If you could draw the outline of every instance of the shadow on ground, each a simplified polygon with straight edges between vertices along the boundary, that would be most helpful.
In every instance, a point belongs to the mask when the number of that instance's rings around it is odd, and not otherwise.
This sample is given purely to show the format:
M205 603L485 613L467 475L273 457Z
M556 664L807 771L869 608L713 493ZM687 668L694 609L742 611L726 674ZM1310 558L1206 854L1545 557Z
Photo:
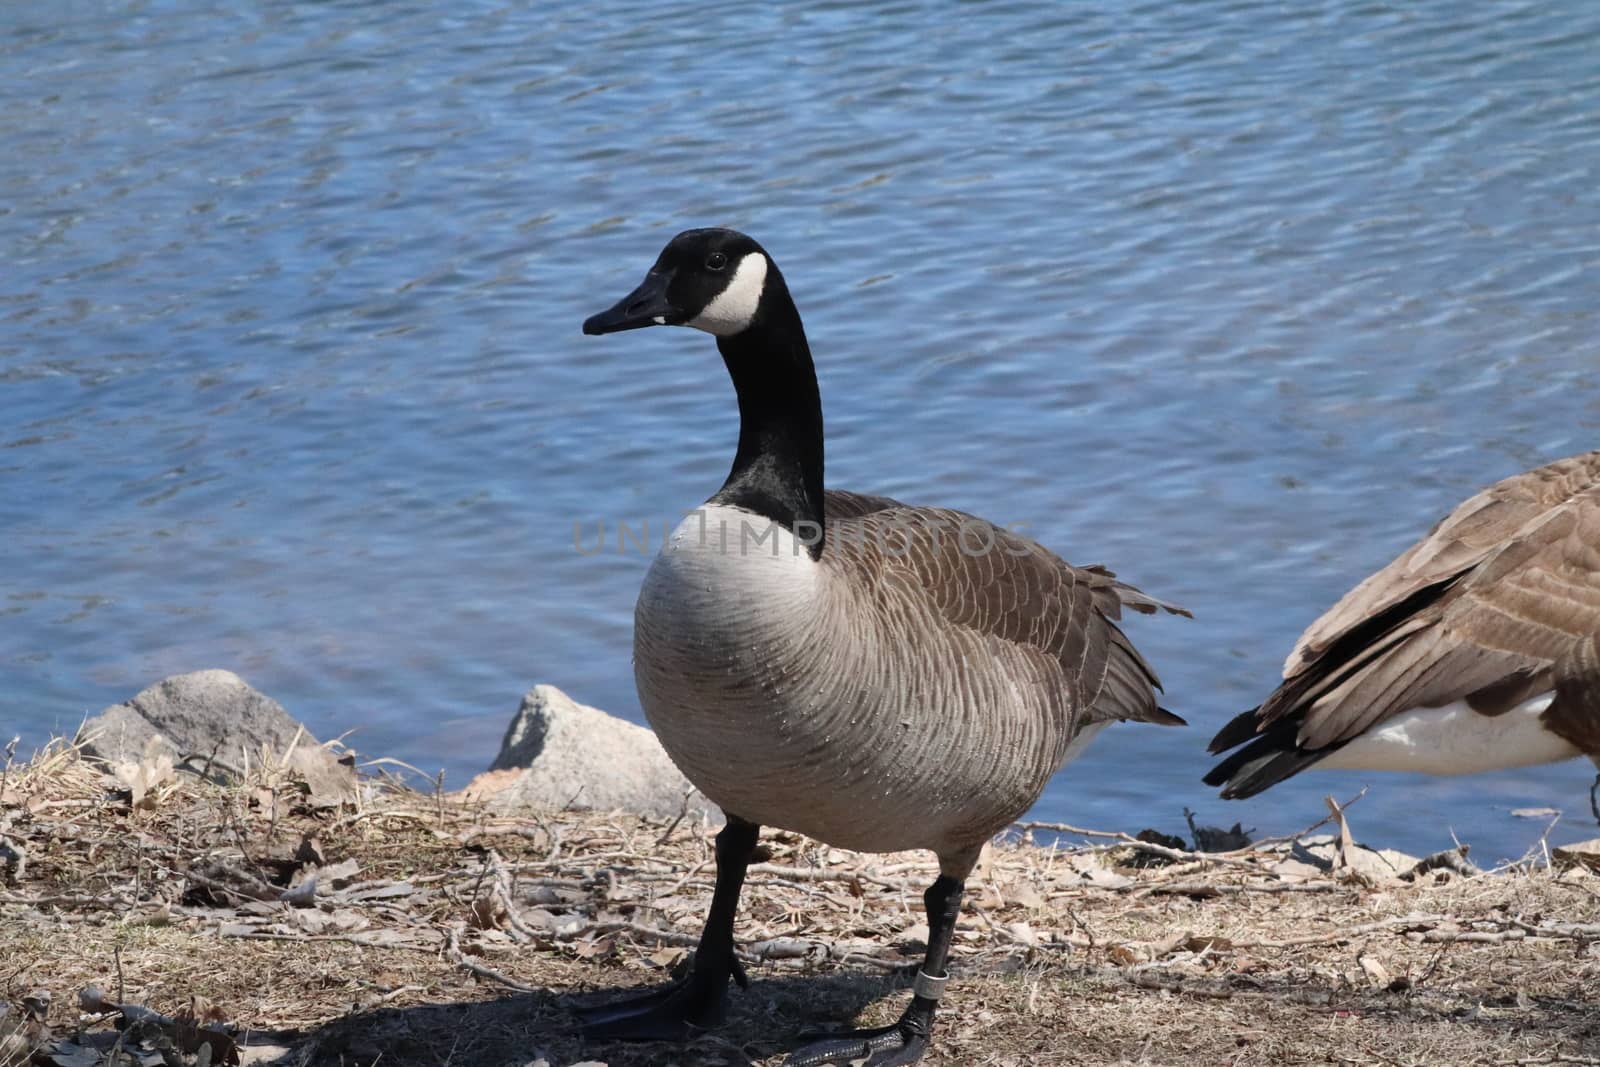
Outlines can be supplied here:
M909 988L909 979L868 975L826 975L753 980L749 990L730 989L728 1018L721 1027L686 1045L586 1042L576 1034L577 1021L568 1009L624 998L637 990L623 989L578 993L547 991L512 994L484 1001L383 1008L351 1014L302 1035L289 1061L306 1067L434 1067L445 1064L524 1065L543 1057L555 1065L598 1059L613 1067L654 1067L671 1064L738 1067L779 1055L800 1045L802 1031L848 1023L875 1001L886 998L888 1015L899 1012L903 998L894 995Z
M1517 1062L1600 1062L1600 1007L1593 998L1529 996L1469 983L1442 990L1357 990L1339 983L1274 978L1144 984L1117 968L1061 968L1059 963L1028 973L965 977L953 986L927 1061L930 1065L982 1063L1012 1067L1078 1064L1177 1063L1418 1062L1466 1064ZM891 1020L904 1006L909 978L843 974L757 979L748 991L731 990L728 1021L688 1045L583 1042L568 1008L627 996L630 989L577 994L543 991L472 1002L378 1009L352 1014L301 1036L287 1061L304 1067L430 1067L449 1064L522 1067L545 1057L553 1067L595 1060L613 1067L735 1067L772 1062L802 1044L802 1032L853 1023L877 1025Z

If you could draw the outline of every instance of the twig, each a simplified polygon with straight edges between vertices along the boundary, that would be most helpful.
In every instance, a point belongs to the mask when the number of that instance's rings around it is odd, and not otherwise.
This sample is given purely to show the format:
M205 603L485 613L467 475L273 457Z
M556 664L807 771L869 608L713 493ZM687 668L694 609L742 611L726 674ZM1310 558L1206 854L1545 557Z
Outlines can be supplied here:
M1109 845L1089 846L1076 852L1101 853L1120 850L1126 848L1175 861L1253 868L1255 864L1247 860L1255 849L1237 850L1226 853L1211 853L1179 849L1141 840L1124 832L1092 831L1062 823L1028 822L1016 824L1020 828L1027 830L1041 829L1053 832L1079 834L1091 837L1107 838L1115 843Z
M746 873L773 875L797 881L836 881L848 883L858 881L877 885L894 890L903 890L909 887L905 879L896 881L858 870L834 870L792 867L777 864L764 863L751 865Z
M396 819L425 824L433 823L433 817L417 812L395 809L367 809L341 818L330 824L321 833L330 834L334 831L370 819Z
M683 947L696 947L701 939L690 934L648 926L644 924L625 920L616 920L588 923L570 930L557 932L551 935L555 941L568 941L617 933L626 933L659 944Z
M1335 822L1337 829L1336 857L1332 868L1336 871L1350 867L1349 855L1354 846L1354 841L1345 816L1344 809L1330 793L1323 798L1330 812L1330 819Z
M488 859L493 866L495 878L495 891L501 898L506 909L507 919L515 938L524 941L532 941L537 935L523 920L518 911L512 881L512 877L498 853L491 848L487 853Z
M129 902L124 893L108 893L100 896L76 895L53 895L27 896L16 894L0 894L0 904L19 904L32 907L53 906L72 906L104 908L109 904Z
M1511 925L1535 936L1556 939L1589 939L1600 938L1600 924L1575 924L1561 923L1536 926L1514 918L1508 920Z
M446 957L452 962L478 976L493 981L520 992L531 993L540 991L538 987L533 987L517 981L488 966L467 959L460 946L459 935L460 923L450 926L446 948Z
M1282 948L1331 943L1353 939L1368 934L1400 927L1424 926L1449 920L1444 915L1408 915L1344 928L1324 933L1277 940L1241 941L1233 943L1235 948Z
M1158 882L1147 883L1136 882L1117 888L1116 892L1128 892L1135 896L1156 895L1187 895L1201 898L1252 893L1276 894L1341 892L1348 891L1349 886L1329 881L1301 882L1267 882L1235 884L1204 882Z
M342 942L364 947L421 951L430 951L430 945L417 941L402 942L384 939L378 936L384 931L375 931L370 934L360 932L340 934L317 934L287 933L265 930L227 933L223 936L244 940L276 941L304 943L317 942Z
M1295 834L1264 838L1252 843L1247 849L1237 850L1239 852L1260 851L1286 844L1292 845L1332 821L1334 816L1330 813ZM1340 811L1346 811L1367 794L1368 787L1364 786L1354 795L1339 805Z
M1444 943L1433 956L1421 975L1411 981L1411 988L1416 989L1431 979L1445 956L1450 951L1451 943Z
M683 820L687 817L690 798L694 792L691 786L683 794L681 806L679 811L666 828L656 839L655 844L659 846L666 844L674 831Z
M1448 943L1463 942L1486 943L1501 943L1524 940L1529 936L1525 931L1513 928L1499 931L1457 931L1433 929L1422 932L1423 941Z
M409 992L423 992L428 987L421 985L402 985L386 992L370 1001L367 1006L375 1006L388 1003L402 995Z
M692 865L663 893L657 896L672 896L693 880L695 876L705 869L710 861L702 860Z
M1191 852L1182 854L1179 858L1195 861L1205 862L1244 858L1261 854L1279 845L1295 843L1332 821L1334 815L1328 814L1294 834L1263 838L1241 848L1219 853ZM1014 828L1026 831L1036 829L1059 833L1079 835L1090 838L1108 838L1123 844L1149 845L1123 832L1098 831L1063 823L1027 821L1014 824ZM1342 810L1346 810L1365 796L1368 788L1364 787L1338 807Z
M735 957L745 962L757 963L767 959L808 958L838 959L844 962L866 963L877 968L896 969L904 962L898 959L889 960L850 949L841 953L836 947L823 942L807 942L799 939L779 938L760 941L747 946L736 948ZM648 942L675 947L697 947L700 937L678 931L661 929L630 921L617 920L591 923L553 935L555 941L569 941L624 933Z

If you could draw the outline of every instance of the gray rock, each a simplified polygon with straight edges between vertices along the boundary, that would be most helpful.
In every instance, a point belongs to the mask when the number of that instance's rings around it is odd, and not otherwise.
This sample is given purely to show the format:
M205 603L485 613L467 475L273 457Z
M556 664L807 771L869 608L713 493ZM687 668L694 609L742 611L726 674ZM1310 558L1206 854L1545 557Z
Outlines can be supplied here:
M1552 858L1557 869L1579 868L1600 873L1600 838L1559 846L1552 852Z
M140 762L153 744L176 760L193 755L200 767L211 756L223 766L237 771L259 767L265 759L281 763L307 781L315 798L330 800L352 793L357 782L353 770L343 765L277 703L227 670L206 670L174 676L152 685L125 703L112 706L80 728L79 739L87 753L112 763Z
M1336 873L1343 870L1371 884L1378 885L1396 881L1410 874L1421 863L1417 857L1391 849L1374 849L1355 842L1343 857L1347 865L1340 869L1338 839L1337 835L1318 835L1301 839L1294 844L1288 862L1282 862L1274 869L1281 874L1303 874L1308 867L1324 873Z
M682 812L688 795L688 812L720 818L719 809L687 782L649 730L573 700L554 685L538 685L523 698L490 771L473 779L464 792L468 798L483 801L493 810L510 811L518 808L620 810L669 818Z

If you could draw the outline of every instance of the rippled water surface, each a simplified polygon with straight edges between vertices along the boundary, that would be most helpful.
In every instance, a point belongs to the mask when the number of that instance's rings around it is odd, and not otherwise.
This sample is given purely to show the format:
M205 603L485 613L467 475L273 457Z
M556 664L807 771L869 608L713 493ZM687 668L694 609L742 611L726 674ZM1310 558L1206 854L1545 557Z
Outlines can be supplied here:
M1448 846L1452 829L1487 858L1521 854L1545 827L1509 809L1551 805L1567 812L1554 837L1586 836L1586 762L1459 780L1308 774L1251 803L1223 804L1199 784L1205 741L1226 716L1260 699L1301 627L1480 484L1600 443L1595 271L1600 253L1600 6L1581 1L1077 5L903 3L685 7L626 0L577 5L196 3L10 5L0 31L0 728L34 743L167 674L214 665L236 669L322 733L462 779L487 763L520 693L538 681L636 718L629 660L631 608L646 555L574 550L574 524L666 523L718 487L737 435L731 388L707 339L687 330L584 339L579 322L632 287L669 235L690 225L731 224L755 233L783 266L805 314L824 387L831 484L961 507L1026 529L1073 561L1103 562L1198 616L1129 624L1194 730L1118 727L1054 782L1037 814L1106 827L1181 829L1181 812L1283 832L1316 819L1323 795L1374 786L1352 815L1358 834L1418 850Z

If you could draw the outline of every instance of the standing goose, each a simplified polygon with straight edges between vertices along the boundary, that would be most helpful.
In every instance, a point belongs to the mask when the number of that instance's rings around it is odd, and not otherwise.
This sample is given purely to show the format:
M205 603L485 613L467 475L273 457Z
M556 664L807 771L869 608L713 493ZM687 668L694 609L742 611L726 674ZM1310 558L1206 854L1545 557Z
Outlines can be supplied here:
M1283 682L1261 705L1234 718L1210 743L1213 754L1242 745L1204 777L1227 797L1249 797L1311 766L1453 774L1526 766L1586 755L1600 764L1600 452L1589 452L1508 478L1466 500L1408 551L1358 585L1302 634L1284 666ZM1600 801L1591 789L1591 804L1600 820Z
M1115 623L1122 609L1182 612L1119 582L1104 567L1073 568L1033 542L964 513L823 488L823 426L818 386L801 318L777 267L757 241L730 229L698 229L673 237L636 291L584 323L585 334L603 334L652 325L689 325L714 335L739 399L740 433L732 469L721 489L677 528L648 572L636 606L634 655L636 684L644 711L673 761L728 817L716 841L717 874L713 899L690 975L676 986L585 1013L586 1034L602 1038L682 1040L720 1020L728 982L736 971L732 926L743 878L762 824L799 832L839 847L875 852L920 848L935 852L942 872L925 894L930 935L911 1003L894 1026L827 1037L792 1054L788 1064L911 1064L922 1056L940 995L963 886L983 844L1035 802L1052 773L1113 719L1182 724L1156 703L1157 677Z

